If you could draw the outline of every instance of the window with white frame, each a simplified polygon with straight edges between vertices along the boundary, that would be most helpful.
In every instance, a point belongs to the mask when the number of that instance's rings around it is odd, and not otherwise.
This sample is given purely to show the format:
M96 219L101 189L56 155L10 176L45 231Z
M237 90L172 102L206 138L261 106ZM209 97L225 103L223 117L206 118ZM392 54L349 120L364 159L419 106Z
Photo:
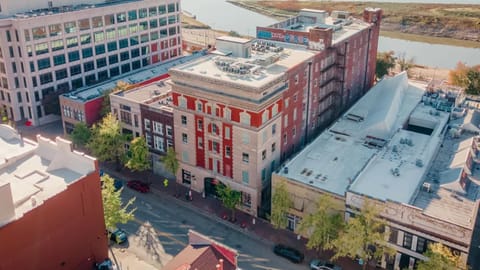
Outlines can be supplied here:
M225 127L225 139L230 139L231 137L231 131L230 127Z
M144 119L144 122L145 130L151 131L150 130L151 127L150 126L150 120L148 119Z
M231 111L230 109L226 107L224 110L224 118L228 120L231 120Z
M166 133L167 137L170 137L170 139L173 135L173 131L172 126L166 125Z
M245 131L242 135L242 143L245 144L249 144L250 142L250 135L246 132Z
M245 192L241 192L241 202L243 205L244 206L250 208L252 204L251 201L251 196L250 194Z
M188 163L189 161L189 152L187 151L183 151L182 154L182 161Z
M275 135L276 133L276 124L273 124L272 127L272 135Z
M249 172L247 171L242 171L242 182L245 184L249 184Z
M198 119L197 122L197 130L202 131L203 129L203 121L202 119Z
M167 139L167 149L173 147L173 141L169 139Z
M179 96L179 107L182 108L187 108L187 99L185 97L181 96Z
M163 135L163 124L159 122L153 121L153 132L158 134Z
M203 112L203 106L202 102L198 101L197 100L196 106L196 110L200 112Z
M151 135L149 133L145 133L145 137L147 146L150 147L151 147Z
M202 137L198 137L197 142L197 148L202 149L203 149L203 139Z
M275 104L272 108L272 117L276 116L278 113L278 104Z
M164 145L164 141L163 137L158 136L154 136L154 149L158 150L162 152L165 152Z
M225 156L229 158L231 157L231 147L230 146L226 146L225 149Z
M262 124L266 123L268 120L268 110L265 110L262 115Z
M186 144L188 143L188 135L186 133L182 133L182 142Z
M218 126L216 124L212 123L212 133L218 135Z
M218 142L214 141L212 143L213 151L217 152L215 153L220 153L220 144Z
M240 122L243 124L250 125L251 121L251 117L250 114L249 114L245 112L241 112L240 115Z
M183 125L187 125L187 117L185 115L181 115L181 124Z

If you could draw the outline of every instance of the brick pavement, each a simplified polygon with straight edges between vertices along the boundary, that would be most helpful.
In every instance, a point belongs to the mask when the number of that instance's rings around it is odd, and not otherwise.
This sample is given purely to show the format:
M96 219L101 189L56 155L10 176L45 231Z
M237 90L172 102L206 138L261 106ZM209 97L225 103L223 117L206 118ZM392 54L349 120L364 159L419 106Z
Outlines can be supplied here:
M115 165L111 163L101 163L102 169L107 173L116 178L124 181L135 180L142 180L150 183L152 193L159 195L167 195L172 197L176 202L188 207L195 208L195 211L217 222L221 223L250 237L255 239L259 239L269 244L273 247L274 243L281 243L296 248L305 254L305 262L309 263L311 259L316 258L328 259L334 254L331 252L321 252L306 249L306 244L307 240L305 238L297 239L297 234L288 230L282 229L275 229L269 222L262 219L256 218L246 213L240 211L236 211L236 222L232 222L222 219L225 215L230 216L230 211L223 206L219 200L209 197L203 198L202 194L192 191L193 201L187 201L185 194L188 192L188 188L180 184L176 183L173 179L169 179L169 183L166 188L163 183L165 177L154 175L151 171L145 172L132 172L125 168L119 172L115 170ZM345 270L356 270L362 268L356 262L346 258L342 258L335 263L339 265ZM368 269L376 269L373 266ZM252 223L255 218L255 224Z

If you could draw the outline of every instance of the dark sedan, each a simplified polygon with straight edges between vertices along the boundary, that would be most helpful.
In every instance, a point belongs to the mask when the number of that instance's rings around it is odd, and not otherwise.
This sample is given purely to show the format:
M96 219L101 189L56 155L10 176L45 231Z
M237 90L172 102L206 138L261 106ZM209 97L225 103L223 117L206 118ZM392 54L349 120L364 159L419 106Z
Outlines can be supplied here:
M289 247L280 244L276 244L273 249L274 253L287 259L294 263L300 263L304 260L304 255L299 251L293 248Z
M142 193L145 193L149 192L150 188L148 184L142 182L137 180L132 180L127 182L127 186L132 189L138 191Z

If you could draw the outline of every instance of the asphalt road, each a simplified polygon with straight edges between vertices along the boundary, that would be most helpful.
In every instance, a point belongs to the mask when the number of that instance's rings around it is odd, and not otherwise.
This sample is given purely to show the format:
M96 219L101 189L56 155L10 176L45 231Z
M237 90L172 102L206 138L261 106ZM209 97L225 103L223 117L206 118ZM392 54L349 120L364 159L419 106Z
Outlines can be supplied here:
M304 270L308 269L306 262L300 265L294 264L283 258L276 256L272 251L272 247L264 242L260 239L254 239L223 224L215 221L177 202L173 198L156 195L151 193L147 194L141 194L132 190L125 188L122 194L124 201L126 201L133 196L137 197L135 204L137 210L135 214L136 220L119 226L130 234L137 234L142 224L149 223L154 228L160 244L159 251L166 253L157 255L161 257L167 255L176 256L188 243L187 233L190 228L217 241L237 250L239 254L238 259L238 266L243 270L265 269L276 270ZM145 249L153 249L149 245Z

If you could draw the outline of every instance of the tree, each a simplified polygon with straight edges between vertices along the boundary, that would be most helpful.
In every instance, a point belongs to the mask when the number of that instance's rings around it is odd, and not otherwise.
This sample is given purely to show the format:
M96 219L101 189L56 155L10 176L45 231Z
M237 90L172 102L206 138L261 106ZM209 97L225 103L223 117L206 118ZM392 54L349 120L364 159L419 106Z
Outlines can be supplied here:
M377 80L382 78L383 76L388 74L390 69L394 67L395 67L395 62L394 51L391 51L387 52L381 52L377 54L376 67L376 76Z
M377 261L381 259L384 254L390 255L394 255L395 251L387 245L386 241L390 234L385 230L386 222L379 217L380 209L371 202L366 200L360 212L356 216L349 219L344 229L332 243L336 253L332 258L335 259L342 257L349 257L353 259L357 257L363 261L363 269L366 269L367 264L372 260Z
M173 147L169 147L165 156L161 157L161 161L164 163L165 169L176 177L177 172L180 166L176 156L176 153ZM166 186L164 181L164 186L167 187L168 185L168 181L166 178L167 181ZM177 194L177 190L175 190L176 196L179 194ZM175 185L175 189L176 189L177 185Z
M123 161L125 156L124 145L127 140L126 136L121 133L121 128L119 122L112 114L107 114L101 121L99 125L94 125L92 129L92 133L91 138L87 146L97 158L101 161L115 161L118 169L120 169L121 161Z
M115 229L119 223L124 224L134 219L134 212L136 211L136 207L129 210L135 201L135 197L131 198L125 205L123 205L121 197L122 188L115 192L114 179L106 174L100 178L103 182L102 191L102 197L104 214L105 224L108 229Z
M405 55L405 53L403 53L396 59L401 71L407 71L408 74L409 69L410 69L415 66L415 63L414 58L407 59Z
M288 220L287 217L288 210L294 205L287 190L285 182L282 181L275 186L272 197L272 206L271 213L269 217L271 223L276 229L281 228L286 228Z
M231 30L228 34L229 36L236 37L241 37L241 35L237 32L233 30Z
M217 185L216 186L216 190L218 194L220 199L225 207L231 210L231 220L234 221L236 220L235 215L235 210L236 208L239 204L241 200L241 196L240 192L237 191L232 189L228 186L220 184L219 184Z
M130 152L131 154L125 166L133 171L143 171L147 170L151 168L151 163L148 148L146 141L144 137L138 137L133 139L130 146Z
M110 94L127 90L132 86L128 83L123 81L118 81L115 87L115 88L103 92L103 98L100 113L100 117L104 117L110 113L111 113L111 111Z
M420 270L429 270L433 269L440 270L445 270L466 269L466 265L461 262L460 257L454 254L449 248L445 246L440 243L429 244L427 251L423 254L427 259L424 261L419 261L417 269Z
M464 88L467 94L476 95L480 95L480 65L475 66L471 67L468 66L463 63L459 62L454 70L449 71L449 82L454 85Z
M75 124L74 128L70 136L73 142L76 146L84 146L87 144L91 137L91 131L84 122L80 122L76 124Z
M334 204L333 198L329 195L322 195L317 202L317 207L314 213L306 215L300 224L298 231L302 233L307 233L308 237L307 248L311 249L322 250L331 249L333 240L337 239L338 236L344 225L343 215L331 206Z

